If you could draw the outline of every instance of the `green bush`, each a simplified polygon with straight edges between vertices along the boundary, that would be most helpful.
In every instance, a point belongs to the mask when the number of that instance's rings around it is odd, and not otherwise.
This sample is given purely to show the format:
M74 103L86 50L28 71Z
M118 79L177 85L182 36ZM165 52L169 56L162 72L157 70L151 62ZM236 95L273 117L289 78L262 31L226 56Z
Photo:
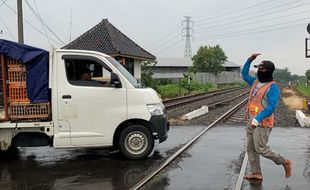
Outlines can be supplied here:
M173 84L172 79L156 79L158 85L163 85L172 84L172 82Z
M187 79L182 79L181 82L181 87L189 91L190 88L190 91L200 91L198 92L208 91L212 89L216 89L217 88L216 85L215 85L211 83L201 84L196 81L191 81L189 85Z
M169 84L165 85L161 85L157 86L156 91L160 94L162 98L169 98L178 96L182 96L182 95L186 94L186 90L181 87L177 84Z
M216 90L217 88L214 84L210 83L205 84L201 84L195 81L191 81L191 83L189 86L187 80L184 79L183 78L179 84L175 84L157 85L156 88L157 92L161 95L162 98L170 98L178 96L182 96L190 93L188 92L191 91L191 93L200 93L208 91ZM190 86L190 90L189 88Z
M191 94L201 93L209 91L211 91L219 89L229 88L241 86L246 86L246 83L236 83L216 85L211 83L201 84L196 81L191 81L189 86L187 78L183 78L179 83L171 84L161 84L169 81L160 81L162 82L157 81L157 85L154 89L160 94L163 99L169 98L186 95L190 93L191 91Z

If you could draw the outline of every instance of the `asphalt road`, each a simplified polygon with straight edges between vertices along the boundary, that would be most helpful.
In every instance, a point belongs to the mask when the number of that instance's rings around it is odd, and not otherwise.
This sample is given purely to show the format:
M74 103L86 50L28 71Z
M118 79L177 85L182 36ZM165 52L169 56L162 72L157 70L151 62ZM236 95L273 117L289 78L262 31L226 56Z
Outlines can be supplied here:
M175 150L204 128L204 126L183 126L181 127L172 127L167 141L157 145L152 156L145 160L135 161L125 160L119 153L98 149L87 149L57 150L49 147L35 148L20 148L17 153L1 158L0 163L0 190L20 190L41 189L52 190L116 189L128 189L149 172L168 156L172 154ZM244 126L219 126L212 129L198 140L196 144L188 149L185 153L146 185L143 189L199 189L233 189L238 175L243 156L245 137ZM266 159L262 158L264 179L263 183L250 183L244 180L243 189L271 189L308 190L310 186L310 129L296 128L274 128L271 134L269 145L276 150L293 161L293 176L285 180L283 168Z
M245 126L220 126L214 128L200 139L195 145L191 147L175 165L168 168L144 187L144 189L185 190L189 189L194 190L203 190L208 189L212 190L227 189L234 189L236 183L243 158L243 152L245 141ZM284 156L293 161L293 175L287 179L284 176L284 170L282 166L276 165L271 161L261 157L261 161L264 178L263 182L251 181L243 180L242 190L310 190L310 128L273 128L268 144L275 150L279 152Z
M127 160L121 156L118 152L112 152L100 149L56 149L48 147L26 148L20 148L18 151L11 154L0 155L0 190L40 190L44 189L49 190L84 190L109 189L122 190L130 188L132 186L145 175L149 173L160 162L168 156L179 146L183 144L203 128L196 125L196 127L172 127L168 140L161 144L157 144L153 154L146 160L133 161Z

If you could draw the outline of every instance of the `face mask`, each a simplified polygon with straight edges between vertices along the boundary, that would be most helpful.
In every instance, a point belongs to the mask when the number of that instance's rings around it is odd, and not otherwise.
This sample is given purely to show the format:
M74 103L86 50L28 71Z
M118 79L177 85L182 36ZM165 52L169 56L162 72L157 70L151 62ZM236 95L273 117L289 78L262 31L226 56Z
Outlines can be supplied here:
M259 71L258 70L257 75L259 82L263 83L272 81L273 80L272 73L274 72L267 71L265 72Z

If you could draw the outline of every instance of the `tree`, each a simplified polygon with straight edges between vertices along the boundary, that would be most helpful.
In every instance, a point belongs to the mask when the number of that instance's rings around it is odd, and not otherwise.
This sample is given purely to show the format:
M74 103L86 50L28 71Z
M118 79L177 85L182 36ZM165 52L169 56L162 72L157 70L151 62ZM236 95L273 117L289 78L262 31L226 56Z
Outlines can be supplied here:
M278 82L286 82L291 81L291 82L300 80L301 78L300 76L296 75L297 74L292 75L288 68L280 69L276 68L274 72L273 73L273 79Z
M306 77L309 82L310 79L310 69L308 69L305 74Z
M142 84L148 87L154 88L155 90L156 86L156 82L154 78L153 80L152 74L153 76L152 68L154 68L154 66L158 63L154 61L145 61L143 62L142 63L141 71L142 70L141 76L141 80Z
M273 77L275 81L282 82L287 82L291 80L291 74L288 69L289 68L280 69L276 68L273 74Z
M213 73L216 75L220 73L224 69L223 65L224 63L227 59L227 57L222 49L219 45L215 45L217 46L201 46L197 52L192 58L193 62L193 66L191 69L194 73L199 72L208 72Z

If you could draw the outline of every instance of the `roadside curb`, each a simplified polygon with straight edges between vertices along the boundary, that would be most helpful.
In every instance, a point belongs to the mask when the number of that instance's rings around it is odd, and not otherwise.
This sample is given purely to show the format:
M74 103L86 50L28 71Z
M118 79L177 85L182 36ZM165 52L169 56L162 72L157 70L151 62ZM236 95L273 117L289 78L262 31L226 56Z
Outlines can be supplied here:
M208 106L202 106L202 107L198 109L186 114L182 116L182 120L190 120L194 118L198 117L207 113L208 113L209 110Z
M305 116L305 114L300 110L296 110L296 118L298 121L301 127L310 127L310 118Z

